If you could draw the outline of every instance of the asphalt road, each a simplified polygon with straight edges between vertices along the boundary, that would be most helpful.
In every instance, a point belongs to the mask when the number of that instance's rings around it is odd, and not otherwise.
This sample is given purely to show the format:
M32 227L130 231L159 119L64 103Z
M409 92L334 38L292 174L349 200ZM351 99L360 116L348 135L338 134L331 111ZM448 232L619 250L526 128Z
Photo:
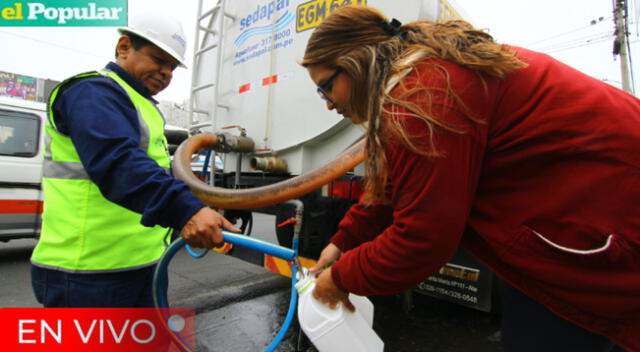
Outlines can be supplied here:
M196 308L196 318L198 351L260 351L265 349L274 337L285 317L289 302L290 280L267 271L263 268L229 256L211 253L201 259L195 259L180 251L173 259L169 268L170 278L168 299L172 306L191 307ZM370 297L375 305L374 329L385 343L385 351L490 352L503 350L498 342L492 341L499 326L499 317L413 293L413 308L408 312L404 312L402 295L386 297ZM15 240L5 243L0 241L0 307L39 307L30 288L29 259L36 240ZM298 335L298 327L294 324L279 347L278 351L316 351L305 338ZM273 229L273 216L257 215L254 220L254 234L258 237L270 241L276 241Z
M30 270L29 257L37 241L30 239L22 239L5 242L0 242L0 307L37 307L39 306L32 292L30 280Z

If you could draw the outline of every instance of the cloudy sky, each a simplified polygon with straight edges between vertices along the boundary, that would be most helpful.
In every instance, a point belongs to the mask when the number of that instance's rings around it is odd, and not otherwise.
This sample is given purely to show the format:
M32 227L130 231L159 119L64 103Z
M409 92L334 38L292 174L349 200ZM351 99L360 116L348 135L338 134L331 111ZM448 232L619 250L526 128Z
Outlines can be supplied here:
M453 0L463 8L477 27L485 28L499 41L549 53L558 59L594 77L620 86L620 60L611 54L613 42L613 0ZM112 59L117 36L115 28L26 28L0 27L0 42L3 48L3 54L0 60L0 71L60 80L74 74L99 68ZM197 0L129 0L129 14L154 8L172 12L181 19L187 36L193 38ZM180 102L188 97L191 70L177 68L172 85L156 97L161 100ZM637 19L633 19L631 27L631 53L633 62L640 62L640 38L638 34ZM640 95L640 65L635 66L636 95ZM191 62L193 43L193 39L189 43L187 62ZM640 5L640 0L629 0L631 4Z
M556 58L592 76L620 87L621 74L619 58L612 55L614 26L613 21L613 0L513 0L509 1L499 0L455 0L469 15L476 26L487 29L499 41L525 47L550 54ZM633 17L630 29L631 57L634 62L640 63L640 36L638 36L638 7L640 0L629 0ZM635 67L636 96L640 96L640 64Z

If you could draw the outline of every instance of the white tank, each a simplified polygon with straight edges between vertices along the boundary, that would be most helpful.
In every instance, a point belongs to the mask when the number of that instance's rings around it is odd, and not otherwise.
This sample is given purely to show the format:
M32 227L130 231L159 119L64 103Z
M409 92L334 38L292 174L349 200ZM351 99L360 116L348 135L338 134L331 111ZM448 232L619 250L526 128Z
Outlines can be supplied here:
M462 16L452 0L402 0L402 6L391 0L259 0L227 1L221 0L208 17L208 8L202 6L200 28L196 37L197 49L194 61L192 98L193 124L202 126L205 132L221 132L226 126L239 126L254 140L258 154L276 154L287 161L290 173L296 175L326 162L361 138L363 131L336 113L328 111L324 102L317 95L316 88L304 68L299 65L308 39L314 28L338 6L347 3L359 3L378 8L386 14L405 23L418 19L444 19ZM225 165L225 171L234 171L236 164L231 154ZM243 171L248 169L248 158L243 158Z

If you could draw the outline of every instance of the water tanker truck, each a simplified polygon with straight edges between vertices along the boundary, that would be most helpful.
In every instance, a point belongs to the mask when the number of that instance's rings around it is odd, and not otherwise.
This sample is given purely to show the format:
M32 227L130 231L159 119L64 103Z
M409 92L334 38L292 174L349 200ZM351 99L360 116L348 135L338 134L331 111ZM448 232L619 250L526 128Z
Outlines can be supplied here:
M295 185L307 184L308 173L334 173L312 186L296 193L296 197L304 203L304 218L300 242L300 254L315 259L333 234L344 214L362 193L363 168L359 142L363 139L363 129L332 111L327 110L305 68L299 65L308 39L314 28L336 9L349 4L358 4L376 7L384 13L405 23L419 19L438 20L469 18L453 0L311 0L273 0L213 1L199 0L190 102L191 134L215 140L206 142L214 146L214 155L207 160L224 160L222 169L209 167L208 184L191 188L205 197L212 185L223 194L210 202L217 206L220 200L228 218L242 221L242 228L249 231L253 212L275 215L275 226L293 217L294 209L290 204L271 201L260 202L261 196L252 195L251 190L274 186L294 179ZM492 274L462 250L436 274L416 287L416 291L450 300L482 310L490 310ZM283 226L275 229L280 245L290 246L293 226ZM228 203L229 199L242 192L250 199L244 203ZM178 158L197 158L199 144ZM289 185L269 192L286 192ZM344 159L334 159L342 153ZM204 137L207 133L215 137Z

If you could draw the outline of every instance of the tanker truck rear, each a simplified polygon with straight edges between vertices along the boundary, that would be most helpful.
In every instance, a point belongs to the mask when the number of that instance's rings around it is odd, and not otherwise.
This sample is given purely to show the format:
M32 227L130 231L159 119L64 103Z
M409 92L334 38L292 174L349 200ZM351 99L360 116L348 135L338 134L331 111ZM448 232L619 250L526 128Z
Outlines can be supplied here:
M401 2L388 0L296 0L214 1L200 0L198 12L190 105L192 133L207 132L218 134L224 142L217 149L218 156L225 162L223 170L212 168L210 180L216 187L233 188L249 188L278 182L306 172L325 163L363 138L363 130L337 114L326 109L305 69L299 63L312 30L337 8L350 4L373 6L404 23L419 19L440 20L468 18L453 0L405 0ZM359 166L325 186L302 197L304 213L300 247L301 256L315 258L326 244L346 211L358 198L362 191L363 166ZM483 310L490 310L492 274L461 250L451 263L444 266L439 273L421 283L415 290ZM226 217L242 221L243 229L250 228L252 211L275 215L275 223L280 224L293 216L294 210L290 205L281 204L260 209L224 211ZM283 226L275 229L281 245L290 246L293 226Z

